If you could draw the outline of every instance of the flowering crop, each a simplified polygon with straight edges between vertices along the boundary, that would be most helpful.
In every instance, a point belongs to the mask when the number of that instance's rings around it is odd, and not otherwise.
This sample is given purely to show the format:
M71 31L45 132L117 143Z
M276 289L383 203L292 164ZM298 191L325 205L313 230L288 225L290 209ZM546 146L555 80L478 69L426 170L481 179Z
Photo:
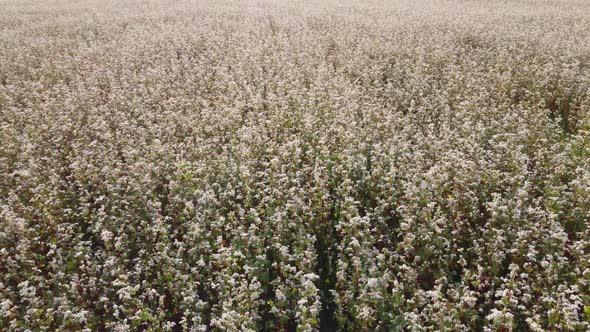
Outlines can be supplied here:
M0 331L78 330L223 331L590 331L590 3L584 0L360 1L126 0L122 1L0 0Z

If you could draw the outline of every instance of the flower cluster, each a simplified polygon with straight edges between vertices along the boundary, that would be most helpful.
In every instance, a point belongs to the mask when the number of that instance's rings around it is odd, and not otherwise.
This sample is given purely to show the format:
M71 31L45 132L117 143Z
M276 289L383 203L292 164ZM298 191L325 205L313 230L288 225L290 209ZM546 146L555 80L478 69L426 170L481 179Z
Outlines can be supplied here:
M0 0L0 330L303 331L525 331L590 331L590 20L590 4L586 0L394 1L278 1L163 1L159 0L81 1Z

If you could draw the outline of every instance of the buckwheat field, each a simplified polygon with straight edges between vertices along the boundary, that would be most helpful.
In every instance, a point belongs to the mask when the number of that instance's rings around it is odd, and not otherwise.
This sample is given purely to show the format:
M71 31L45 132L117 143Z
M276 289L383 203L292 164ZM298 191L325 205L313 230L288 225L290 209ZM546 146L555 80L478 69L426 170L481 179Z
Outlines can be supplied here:
M0 331L589 331L590 325L590 2L584 0L272 1L147 1L0 0Z

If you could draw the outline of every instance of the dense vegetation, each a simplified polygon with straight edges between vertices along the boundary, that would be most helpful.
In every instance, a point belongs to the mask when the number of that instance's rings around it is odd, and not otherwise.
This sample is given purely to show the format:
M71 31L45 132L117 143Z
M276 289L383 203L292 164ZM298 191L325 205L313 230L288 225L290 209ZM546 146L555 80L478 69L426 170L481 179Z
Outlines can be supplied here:
M590 325L590 2L581 0L399 1L61 1L0 0L0 330L301 331L589 331Z

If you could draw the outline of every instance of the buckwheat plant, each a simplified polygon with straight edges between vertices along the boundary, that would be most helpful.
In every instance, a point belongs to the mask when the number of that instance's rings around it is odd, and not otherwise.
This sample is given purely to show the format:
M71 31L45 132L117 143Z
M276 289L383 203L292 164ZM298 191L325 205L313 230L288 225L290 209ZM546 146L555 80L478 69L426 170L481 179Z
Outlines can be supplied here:
M590 2L583 0L399 0L395 1L163 0L0 0L0 331L589 331L590 323Z

